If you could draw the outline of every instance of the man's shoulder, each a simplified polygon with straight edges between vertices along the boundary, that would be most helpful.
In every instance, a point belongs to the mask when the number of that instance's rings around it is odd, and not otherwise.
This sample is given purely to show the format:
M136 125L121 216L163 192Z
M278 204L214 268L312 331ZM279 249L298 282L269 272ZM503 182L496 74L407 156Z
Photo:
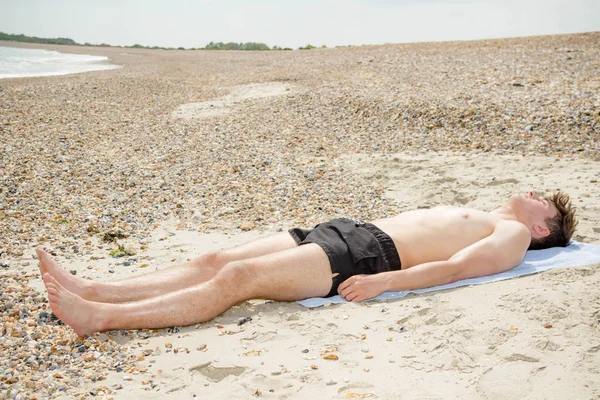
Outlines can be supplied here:
M523 223L513 220L503 220L498 221L494 229L493 235L500 236L506 239L516 242L521 242L529 244L531 238L531 234L529 230Z

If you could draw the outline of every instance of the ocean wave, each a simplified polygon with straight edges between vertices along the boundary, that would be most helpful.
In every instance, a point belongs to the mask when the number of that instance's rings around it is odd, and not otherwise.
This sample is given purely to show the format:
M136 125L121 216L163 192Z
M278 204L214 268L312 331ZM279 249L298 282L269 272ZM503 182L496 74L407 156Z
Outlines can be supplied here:
M108 58L103 56L98 56L78 54L70 54L53 51L37 49L27 49L4 47L0 47L0 79L5 78L31 77L38 76L64 75L68 74L119 68L120 66L107 63Z

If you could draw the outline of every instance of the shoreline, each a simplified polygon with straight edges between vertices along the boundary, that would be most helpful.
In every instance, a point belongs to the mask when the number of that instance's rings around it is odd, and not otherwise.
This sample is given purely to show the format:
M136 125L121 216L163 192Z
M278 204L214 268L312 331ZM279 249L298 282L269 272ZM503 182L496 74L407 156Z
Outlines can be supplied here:
M122 68L120 65L111 64L109 58L105 56L97 56L86 54L77 54L61 52L52 50L39 49L19 48L29 53L24 55L20 54L2 53L9 58L19 57L19 63L12 62L12 72L6 63L3 66L3 70L0 74L0 79L11 79L54 76L68 75L73 74ZM29 70L19 72L15 72L15 67L22 70L23 64L29 63ZM13 49L17 48L2 46L0 43L0 48ZM47 62L51 52L52 62ZM61 57L60 62L56 62L56 57ZM44 70L40 70L40 66L44 66ZM87 55L87 59L82 58ZM32 63L32 59L37 61Z

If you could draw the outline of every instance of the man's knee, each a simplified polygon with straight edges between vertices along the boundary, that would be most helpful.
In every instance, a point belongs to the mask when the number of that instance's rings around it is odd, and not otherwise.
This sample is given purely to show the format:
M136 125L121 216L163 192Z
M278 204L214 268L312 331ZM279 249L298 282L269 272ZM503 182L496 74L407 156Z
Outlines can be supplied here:
M213 280L215 284L219 285L225 289L232 288L240 291L249 287L251 287L254 280L255 274L253 270L252 262L247 260L241 260L239 261L234 261L226 263L220 270Z
M194 259L190 263L193 267L205 269L210 268L220 269L224 265L223 258L223 252L220 250L216 251L213 251L206 253L199 257Z

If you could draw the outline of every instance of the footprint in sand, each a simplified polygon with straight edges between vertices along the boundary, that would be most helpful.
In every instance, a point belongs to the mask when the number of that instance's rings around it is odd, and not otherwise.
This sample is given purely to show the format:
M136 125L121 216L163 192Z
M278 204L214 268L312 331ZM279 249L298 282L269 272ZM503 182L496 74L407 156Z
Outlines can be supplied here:
M558 351L562 350L563 347L547 339L541 339L543 340L539 340L535 343L535 347L541 350L548 351Z
M374 386L368 383L357 382L352 384L342 386L338 390L339 395L345 398L353 399L374 398L376 397L374 390L373 391Z
M455 205L457 203L463 206L468 203L474 199L473 197L470 197L465 193L452 189L449 190L454 194L454 198L451 200L451 204Z
M457 181L457 179L452 177L447 177L439 179L433 181L434 184L439 186L445 183L453 183Z
M219 382L231 375L239 376L245 372L246 368L239 366L214 366L210 362L189 368L193 373L194 371L199 372L210 380L214 382Z
M247 337L239 339L242 341L249 341L253 342L262 343L273 340L278 337L278 333L275 331L269 331L265 332L255 332L251 335Z
M512 362L508 362L489 369L479 378L477 389L481 396L488 400L494 400L517 399L527 398L532 391L533 387L529 380L532 375L537 368L532 363Z
M450 324L459 319L463 317L464 313L453 311L442 310L423 322L427 325L435 325L437 326L442 325L446 325Z
M495 186L506 184L516 184L520 183L520 181L516 179L510 178L509 179L499 180L495 180L495 179L485 184L486 187L490 187Z
M487 344L488 350L490 353L495 352L497 348L501 346L517 334L517 331L511 330L502 329L495 327L486 335L485 340L485 344Z

